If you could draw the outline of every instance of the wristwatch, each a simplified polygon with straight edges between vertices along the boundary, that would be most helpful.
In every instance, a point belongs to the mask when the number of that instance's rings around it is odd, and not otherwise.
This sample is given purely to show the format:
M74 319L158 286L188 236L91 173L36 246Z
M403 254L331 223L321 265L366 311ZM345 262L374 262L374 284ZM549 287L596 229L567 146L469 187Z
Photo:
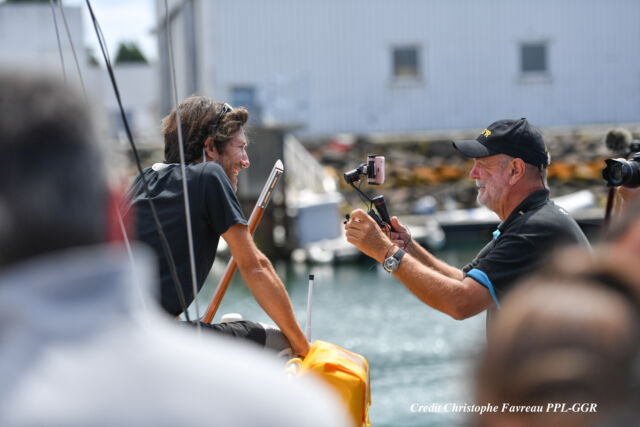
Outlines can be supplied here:
M397 270L400 262L402 258L405 254L405 251L399 248L393 255L385 259L383 265L384 269L388 272L391 273Z

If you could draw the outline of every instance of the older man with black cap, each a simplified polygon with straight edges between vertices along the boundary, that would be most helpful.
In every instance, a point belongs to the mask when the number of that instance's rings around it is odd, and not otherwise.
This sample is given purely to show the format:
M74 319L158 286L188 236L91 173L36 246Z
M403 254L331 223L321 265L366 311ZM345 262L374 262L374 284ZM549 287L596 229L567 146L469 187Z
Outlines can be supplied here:
M394 275L413 293L426 304L457 319L464 319L490 308L500 307L500 299L518 277L538 268L552 248L560 244L576 244L589 247L588 241L574 220L562 209L549 200L549 191L546 184L546 169L551 159L540 132L523 119L517 120L499 120L487 127L475 140L457 141L452 145L463 154L474 159L474 165L468 176L475 180L478 188L478 202L493 210L502 221L493 234L493 238L479 253L472 262L461 269L451 266L435 257L411 238L406 228L400 224L396 217L392 217L392 226L397 232L384 233L367 213L359 209L354 211L346 227L347 240L367 255L381 262L387 271Z

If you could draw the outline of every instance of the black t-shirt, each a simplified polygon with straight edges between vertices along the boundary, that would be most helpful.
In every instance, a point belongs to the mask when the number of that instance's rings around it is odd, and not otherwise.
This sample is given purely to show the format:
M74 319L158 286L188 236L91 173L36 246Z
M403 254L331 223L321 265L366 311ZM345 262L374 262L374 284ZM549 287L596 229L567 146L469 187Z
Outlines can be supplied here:
M220 235L236 224L248 225L232 186L222 167L214 162L187 165L185 173L187 180L195 259L196 278L198 291L202 287L214 261ZM194 300L189 259L189 253L181 170L179 164L157 164L142 170L148 182L150 196L154 203L162 227L168 241L181 287L188 305ZM161 284L161 303L165 310L174 315L179 314L182 310L164 253L140 175L137 175L128 192L128 198L137 239L151 246L158 256Z
M500 224L494 234L494 239L481 250L472 262L462 268L465 275L473 278L484 286L488 288L499 309L499 301L519 277L540 267L551 250L561 245L576 244L589 247L588 240L573 218L566 211L549 200L549 190L539 190L530 195L518 205L506 220Z

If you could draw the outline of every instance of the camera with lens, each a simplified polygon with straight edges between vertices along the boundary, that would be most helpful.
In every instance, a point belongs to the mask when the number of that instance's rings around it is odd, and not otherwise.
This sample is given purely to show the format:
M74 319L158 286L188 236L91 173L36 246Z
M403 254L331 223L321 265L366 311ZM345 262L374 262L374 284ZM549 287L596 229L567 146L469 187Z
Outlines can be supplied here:
M380 156L373 154L367 156L367 162L360 164L357 168L344 173L344 178L347 183L351 185L361 180L360 177L366 175L368 184L377 185L383 184L385 180L385 160L384 156Z
M636 140L637 141L632 141L630 145L632 154L629 159L619 158L605 159L606 165L602 172L602 175L608 186L613 187L623 185L634 188L636 187L640 187L640 141Z

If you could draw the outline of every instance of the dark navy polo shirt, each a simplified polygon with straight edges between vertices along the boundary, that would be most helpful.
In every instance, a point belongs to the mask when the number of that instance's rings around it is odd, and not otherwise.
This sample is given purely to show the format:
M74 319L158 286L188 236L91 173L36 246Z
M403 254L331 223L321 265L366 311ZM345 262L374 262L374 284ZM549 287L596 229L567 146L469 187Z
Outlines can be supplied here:
M549 200L549 191L545 189L532 193L516 207L505 221L501 223L494 232L494 237L478 254L473 261L462 269L466 276L471 277L488 289L498 308L500 307L499 301L519 277L539 268L553 249L561 245L577 244L589 248L589 242L577 223L565 210Z

